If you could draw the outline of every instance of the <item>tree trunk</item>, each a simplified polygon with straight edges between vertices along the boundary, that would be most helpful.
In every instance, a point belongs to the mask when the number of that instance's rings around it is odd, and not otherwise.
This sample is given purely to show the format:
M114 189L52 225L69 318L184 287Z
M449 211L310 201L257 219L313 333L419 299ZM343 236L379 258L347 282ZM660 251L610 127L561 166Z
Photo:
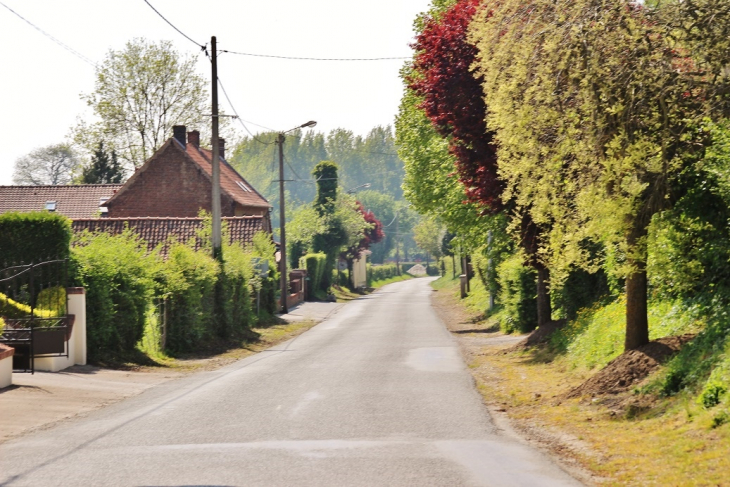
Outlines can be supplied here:
M626 323L625 350L635 349L650 342L649 341L647 298L648 300L647 285L648 281L646 267L647 253L646 244L643 238L648 234L645 226L639 224L640 228L630 232L627 240L629 251L628 263L632 269L631 273L626 278Z
M456 255L452 254L452 278L455 279L456 275L456 263L455 256Z
M551 308L550 295L548 290L549 274L549 269L538 262L535 267L537 271L537 322L538 327L548 324L551 320Z

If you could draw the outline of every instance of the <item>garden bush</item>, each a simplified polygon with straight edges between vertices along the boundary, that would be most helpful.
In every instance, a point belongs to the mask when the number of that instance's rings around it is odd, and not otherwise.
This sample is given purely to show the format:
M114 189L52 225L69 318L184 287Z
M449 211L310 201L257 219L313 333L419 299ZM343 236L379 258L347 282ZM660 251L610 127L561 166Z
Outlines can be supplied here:
M268 275L260 283L260 311L266 315L272 316L278 311L277 292L280 290L279 283L280 272L278 271L277 264L275 257L276 251L276 247L272 239L271 234L262 231L254 235L250 248L253 256L259 259L265 259L268 263Z
M307 299L311 300L315 299L315 294L318 289L320 289L322 278L326 265L326 254L322 253L310 253L302 257L300 261L300 267L306 269L309 280L307 287Z
M499 301L503 305L505 318L501 324L502 330L509 333L514 332L524 333L533 330L537 325L536 280L536 271L524 265L524 257L520 252L506 259L497 267L497 273L499 285Z
M255 288L254 271L252 264L253 254L237 244L223 246L224 262L223 289L225 328L226 334L237 334L250 327L254 318L252 306L251 287Z
M165 298L167 309L166 338L165 348L173 353L191 352L214 338L216 326L214 303L215 293L215 286L219 276L219 264L207 253L196 251L188 245L175 243L169 247L167 260L161 265L156 277L158 295Z
M386 280L394 277L399 276L397 266L393 264L381 265L375 265L367 264L366 268L367 270L367 283L368 287L371 287L373 282Z
M8 267L14 265L36 263L47 260L68 258L71 238L71 224L69 219L59 214L43 211L38 212L20 213L11 212L0 215L0 268Z
M72 252L70 274L73 285L85 287L86 291L87 315L87 347L89 361L96 362L133 350L144 332L145 312L154 289L152 277L159 264L159 258L155 255L146 256L146 245L128 229L120 235L114 236L102 233L96 234L85 233L77 236Z

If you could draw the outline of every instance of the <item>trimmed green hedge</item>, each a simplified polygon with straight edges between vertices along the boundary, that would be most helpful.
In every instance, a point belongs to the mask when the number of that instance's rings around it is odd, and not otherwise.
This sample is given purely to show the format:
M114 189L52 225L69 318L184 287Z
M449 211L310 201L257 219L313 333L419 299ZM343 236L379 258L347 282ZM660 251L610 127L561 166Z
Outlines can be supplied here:
M523 257L519 252L505 260L498 266L497 271L499 286L499 301L504 306L506 317L506 322L502 324L503 331L510 332L516 331L522 333L533 330L537 325L536 278L536 272L523 264Z
M371 287L373 282L380 281L392 278L398 276L398 271L397 266L393 264L383 265L376 265L366 264L367 274L367 283L368 287Z
M187 244L171 243L166 261L157 253L147 254L147 245L127 229L122 235L94 234L86 233L77 235L72 253L71 277L73 285L85 286L87 295L87 324L89 360L93 362L105 361L133 352L145 332L145 323L154 328L155 339L146 338L146 343L155 342L165 333L165 350L174 354L206 349L217 343L239 337L256 322L255 291L261 289L261 314L264 319L276 311L275 291L278 283L277 274L271 266L274 259L273 243L268 235L257 235L252 246L227 245L223 247L224 266L211 257L207 249L195 250ZM269 259L269 276L263 279L253 271L253 256ZM150 316L148 312L161 302L160 317Z
M207 253L197 252L189 246L177 243L172 245L168 252L168 259L161 268L157 278L159 296L164 296L167 304L167 332L166 349L174 353L191 351L201 344L211 341L214 335L215 324L214 309L214 292L219 270L218 263Z
M63 259L68 258L71 238L71 225L70 220L60 214L42 211L37 212L23 213L12 212L0 215L0 268L14 265L36 263L51 259Z
M322 279L325 269L327 256L323 253L311 253L304 256L300 259L300 267L306 269L309 280L307 287L307 299L311 300L315 299L315 294L322 284Z
M87 314L87 346L89 362L97 362L109 359L109 355L121 354L133 350L144 332L145 312L154 292L153 276L161 261L154 255L147 256L145 244L129 231L125 231L122 235L94 234L85 233L78 238L71 257L71 279L74 286L83 286L86 290Z

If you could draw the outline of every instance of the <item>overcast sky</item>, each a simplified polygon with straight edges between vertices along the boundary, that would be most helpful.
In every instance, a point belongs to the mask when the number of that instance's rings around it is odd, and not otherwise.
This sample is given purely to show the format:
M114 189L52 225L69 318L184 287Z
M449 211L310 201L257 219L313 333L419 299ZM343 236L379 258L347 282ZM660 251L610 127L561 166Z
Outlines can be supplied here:
M198 53L196 45L172 29L142 0L65 0L0 0L0 65L3 69L0 78L0 184L11 184L14 161L37 147L63 142L78 117L91 118L79 95L93 90L95 63L102 61L109 49L120 50L131 38L142 37L155 41L170 40L183 53ZM152 5L180 30L199 44L208 43L215 34L220 49L249 53L297 57L346 58L410 57L409 43L413 40L412 24L417 14L426 10L430 0L371 0L364 3L344 0L225 1L149 0ZM254 133L265 129L286 130L312 119L318 122L317 130L326 132L339 126L364 136L373 126L393 124L403 88L397 74L404 60L358 62L286 60L223 54L219 55L219 76L241 118L250 122L247 127ZM80 55L72 53L9 11L3 4ZM199 72L210 80L210 63L201 55L199 59ZM221 94L221 106L228 114L232 111Z

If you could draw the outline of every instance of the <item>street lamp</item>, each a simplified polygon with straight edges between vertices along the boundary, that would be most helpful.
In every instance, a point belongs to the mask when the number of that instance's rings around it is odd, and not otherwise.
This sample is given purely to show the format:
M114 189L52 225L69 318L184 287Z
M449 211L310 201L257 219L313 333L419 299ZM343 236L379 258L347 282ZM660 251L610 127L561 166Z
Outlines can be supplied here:
M361 188L369 188L371 185L371 183L366 183L349 189L344 193L348 194L352 194L356 192L356 190L360 189Z
M287 272L286 251L285 214L284 177L283 145L285 138L285 134L297 129L313 127L318 123L315 121L309 121L299 126L278 134L277 143L279 147L279 178L280 200L280 274L281 310L282 314L288 313L287 296L288 298Z

